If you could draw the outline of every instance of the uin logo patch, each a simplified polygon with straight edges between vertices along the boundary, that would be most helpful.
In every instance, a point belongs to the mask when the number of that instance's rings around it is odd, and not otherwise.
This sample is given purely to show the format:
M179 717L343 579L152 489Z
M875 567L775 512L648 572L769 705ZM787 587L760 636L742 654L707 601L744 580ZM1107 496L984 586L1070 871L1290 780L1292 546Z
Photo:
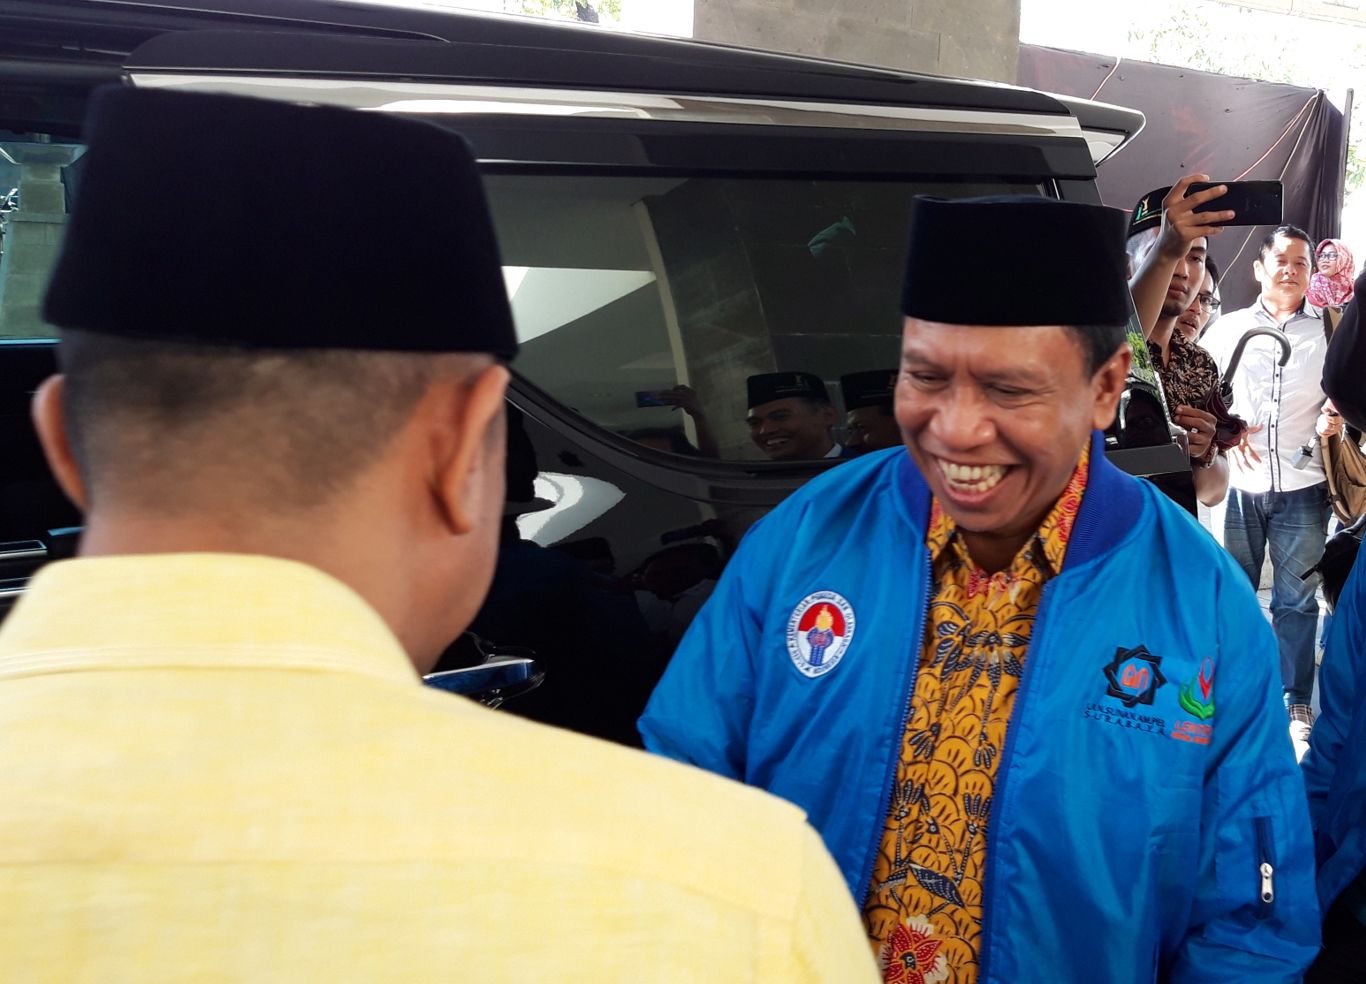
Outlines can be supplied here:
M787 649L794 664L803 675L813 678L826 674L840 662L852 642L856 622L853 608L842 595L829 591L820 591L808 595L794 608L787 625Z
M1160 668L1161 657L1152 654L1141 645L1132 649L1118 648L1112 661L1103 668L1108 685L1106 695L1120 700L1126 708L1131 709L1140 704L1152 706L1158 689L1167 682Z

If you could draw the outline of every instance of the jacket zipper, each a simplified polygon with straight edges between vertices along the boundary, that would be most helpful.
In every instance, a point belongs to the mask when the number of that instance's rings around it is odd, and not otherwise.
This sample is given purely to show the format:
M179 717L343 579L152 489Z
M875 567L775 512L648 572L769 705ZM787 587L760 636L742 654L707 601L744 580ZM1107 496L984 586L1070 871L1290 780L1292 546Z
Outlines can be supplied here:
M1259 902L1257 914L1259 919L1266 919L1272 914L1275 898L1274 873L1275 873L1272 846L1271 821L1269 817L1254 817L1254 823L1258 848Z
M888 768L884 781L884 793L879 810L875 816L862 878L858 904L860 916L871 892L871 874L882 838L880 832L885 826L887 814L894 791L893 787L901 755L900 751L910 713L926 621L931 597L931 572L928 548L922 550L922 568L924 576L924 594L918 617L906 673L903 679L904 706L894 741L894 753L890 756Z
M999 826L998 819L1005 801L1006 783L1014 750L1015 722L1024 709L1035 660L1031 658L1043 634L1045 619L1052 588L1058 578L1052 578L1044 586L1030 641L1027 646L1021 678L1016 694L1015 703L1007 722L1001 758L998 766L993 789L993 809L987 821L986 868L983 874L982 898L983 920L978 952L978 981L989 984L990 947L992 942L995 910L993 903L996 868L999 862L997 849Z

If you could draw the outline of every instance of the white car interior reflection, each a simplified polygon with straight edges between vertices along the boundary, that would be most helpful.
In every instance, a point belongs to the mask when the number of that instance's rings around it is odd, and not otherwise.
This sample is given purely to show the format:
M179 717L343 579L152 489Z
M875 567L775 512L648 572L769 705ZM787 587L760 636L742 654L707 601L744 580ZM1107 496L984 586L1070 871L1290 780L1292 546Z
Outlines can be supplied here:
M553 503L553 508L517 517L517 524L522 537L544 547L562 541L591 524L624 498L623 491L610 483L587 476L579 476L553 472L541 472L534 481L534 495Z

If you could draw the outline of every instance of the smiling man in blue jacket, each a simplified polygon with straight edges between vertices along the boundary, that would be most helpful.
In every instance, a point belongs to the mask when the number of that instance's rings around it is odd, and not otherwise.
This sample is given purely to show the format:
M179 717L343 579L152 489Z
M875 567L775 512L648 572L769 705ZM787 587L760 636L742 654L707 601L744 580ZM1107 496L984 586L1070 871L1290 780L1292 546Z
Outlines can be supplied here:
M1100 432L1112 422L1129 369L1122 213L1095 206L1022 198L951 201L916 199L902 308L906 318L895 412L907 447L872 454L810 482L754 528L682 643L640 723L649 749L767 789L805 808L842 868L887 981L926 984L1035 981L1295 982L1315 954L1318 930L1305 793L1283 724L1276 643L1243 574L1185 512L1106 462ZM981 254L969 269L947 247L968 229ZM993 270L993 291L982 291L979 270Z

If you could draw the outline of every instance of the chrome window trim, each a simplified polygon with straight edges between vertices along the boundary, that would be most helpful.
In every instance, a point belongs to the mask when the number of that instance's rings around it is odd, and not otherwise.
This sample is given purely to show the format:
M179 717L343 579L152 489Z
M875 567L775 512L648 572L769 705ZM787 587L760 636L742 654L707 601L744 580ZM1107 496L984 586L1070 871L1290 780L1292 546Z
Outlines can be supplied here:
M422 115L494 114L499 115L566 116L728 124L920 132L981 133L1083 139L1093 154L1111 155L1117 148L1112 135L1083 131L1076 117L1066 114L1038 114L891 105L810 102L776 99L675 95L608 91L435 83L358 79L137 71L128 76L135 86L188 89Z
M0 543L0 562L42 559L48 557L48 548L39 540L26 540L4 543Z

